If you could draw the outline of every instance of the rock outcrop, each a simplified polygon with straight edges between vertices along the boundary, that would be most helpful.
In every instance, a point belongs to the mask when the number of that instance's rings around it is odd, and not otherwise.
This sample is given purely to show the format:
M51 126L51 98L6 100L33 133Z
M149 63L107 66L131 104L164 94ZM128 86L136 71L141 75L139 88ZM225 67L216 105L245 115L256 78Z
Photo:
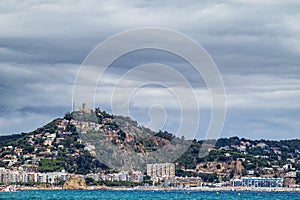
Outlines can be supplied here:
M85 179L82 178L75 175L70 175L65 183L64 182L63 189L66 190L82 190L87 188L86 184Z
M236 164L235 167L235 172L234 170L235 175L242 176L243 175L242 172L244 169L244 168L241 161L239 160L237 160L235 164Z
M284 178L283 185L285 187L291 187L296 186L296 178L288 177L286 178Z

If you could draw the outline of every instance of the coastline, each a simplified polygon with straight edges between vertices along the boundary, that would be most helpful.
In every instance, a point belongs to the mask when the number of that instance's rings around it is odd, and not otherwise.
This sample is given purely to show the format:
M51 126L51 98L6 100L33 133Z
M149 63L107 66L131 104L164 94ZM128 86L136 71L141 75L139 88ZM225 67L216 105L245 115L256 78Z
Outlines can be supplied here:
M203 187L181 188L172 188L150 187L137 187L133 188L119 187L94 186L90 186L82 190L91 191L103 190L116 191L168 191L199 191L208 192L206 191L215 192L223 192L221 191L230 192L230 191L237 192L300 192L300 188L275 187L274 188L268 187ZM46 188L36 187L17 187L18 192L19 191L25 191L46 190L65 190L61 187L50 187Z

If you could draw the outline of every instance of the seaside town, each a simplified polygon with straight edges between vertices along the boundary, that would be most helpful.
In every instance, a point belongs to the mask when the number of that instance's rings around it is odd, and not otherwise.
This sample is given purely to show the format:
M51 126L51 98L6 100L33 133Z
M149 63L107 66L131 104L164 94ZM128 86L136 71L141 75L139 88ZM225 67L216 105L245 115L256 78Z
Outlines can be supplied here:
M101 186L106 187L119 187L130 188L134 187L145 188L199 188L208 187L212 188L225 187L247 187L252 188L259 187L274 188L283 187L296 188L300 187L300 140L274 141L253 141L236 137L220 139L207 149L209 153L205 157L197 158L202 141L193 140L190 148L175 163L148 163L145 170L133 170L127 171L108 168L97 160L96 147L90 143L82 141L78 134L101 134L109 142L123 147L133 143L137 136L124 129L120 128L114 117L99 109L93 110L87 108L86 103L83 103L82 108L78 112L68 113L61 119L56 119L43 127L29 133L25 133L8 136L1 136L0 147L0 185L4 188L11 185L16 185L20 187L43 188L85 189L89 187ZM169 142L173 137L167 132L160 132L153 136L155 143L151 146ZM141 127L131 120L126 122L127 126L136 126L137 131ZM150 151L145 141L143 146L139 145L139 151ZM79 179L72 185L68 181L74 179ZM76 119L75 114L80 115L81 119ZM80 186L78 180L84 181ZM90 117L95 114L96 118Z
M0 0L0 200L209 200L300 200L300 25L300 0L185 0L133 0L129 1L115 0Z
M20 167L16 170L0 168L0 182L6 185L9 184L13 184L22 183L26 185L26 183L45 183L53 185L58 185L62 182L65 182L71 174L67 173L63 170L62 172L40 173L38 171L38 166L25 164ZM181 177L175 176L175 165L172 163L166 163L162 164L147 164L147 176L151 177L151 180L157 183L160 182L166 187L171 186L182 188L197 187L201 187L205 184L200 177ZM283 178L249 177L243 177L240 179L234 179L228 182L210 185L215 187L226 186L234 186L238 187L242 186L249 187L283 187ZM80 177L87 179L91 179L96 182L101 181L110 181L112 182L129 181L137 183L142 183L144 180L144 174L139 171L128 173L130 172L121 171L121 172L110 174L98 173L100 174L95 174L77 175ZM292 173L288 173L288 178L296 177L296 174Z

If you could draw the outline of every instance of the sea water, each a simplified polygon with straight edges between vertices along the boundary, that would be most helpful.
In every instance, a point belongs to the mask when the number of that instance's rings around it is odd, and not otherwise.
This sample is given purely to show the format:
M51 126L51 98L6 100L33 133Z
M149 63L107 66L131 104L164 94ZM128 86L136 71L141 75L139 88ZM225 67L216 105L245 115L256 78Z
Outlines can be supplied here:
M152 199L157 200L167 200L171 199L176 200L194 200L198 199L201 200L212 199L210 200L218 199L222 200L233 199L245 199L254 200L258 199L279 200L293 200L300 199L300 193L286 192L230 192L224 191L214 192L192 191L19 191L21 192L5 193L0 193L0 200L66 200L115 200L119 199L134 200L148 200Z

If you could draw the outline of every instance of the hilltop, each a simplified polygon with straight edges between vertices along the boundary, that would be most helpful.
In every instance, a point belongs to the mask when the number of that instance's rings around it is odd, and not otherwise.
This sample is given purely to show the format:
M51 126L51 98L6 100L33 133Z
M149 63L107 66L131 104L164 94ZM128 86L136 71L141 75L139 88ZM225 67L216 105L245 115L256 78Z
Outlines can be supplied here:
M158 158L153 161L162 162L169 160L170 158L165 159L157 154L148 154L151 152L158 152L160 148L165 146L168 153L177 152L181 150L178 146L179 143L187 143L186 141L176 138L171 133L159 131L155 132L140 125L128 117L116 116L111 115L98 108L90 112L77 111L70 113L66 113L63 118L57 118L44 126L28 133L23 133L0 137L0 166L8 168L17 168L22 165L27 164L37 165L40 172L49 172L65 170L70 173L83 174L108 170L136 170L136 167L145 167L134 165L134 161L129 158L140 159L151 159L156 156Z
M97 108L93 111L77 111L65 114L64 118L58 118L42 127L31 132L0 137L0 166L11 169L18 168L27 164L37 166L38 172L52 172L64 170L69 173L82 174L105 172L124 170L130 171L137 170L143 170L146 163L176 162L176 176L199 176L206 182L213 182L226 181L235 177L248 176L282 177L287 176L296 178L295 171L300 170L300 140L296 139L292 140L271 141L267 140L253 140L235 137L204 141L200 140L189 140L177 137L166 131L156 132L140 125L129 117L115 116Z

